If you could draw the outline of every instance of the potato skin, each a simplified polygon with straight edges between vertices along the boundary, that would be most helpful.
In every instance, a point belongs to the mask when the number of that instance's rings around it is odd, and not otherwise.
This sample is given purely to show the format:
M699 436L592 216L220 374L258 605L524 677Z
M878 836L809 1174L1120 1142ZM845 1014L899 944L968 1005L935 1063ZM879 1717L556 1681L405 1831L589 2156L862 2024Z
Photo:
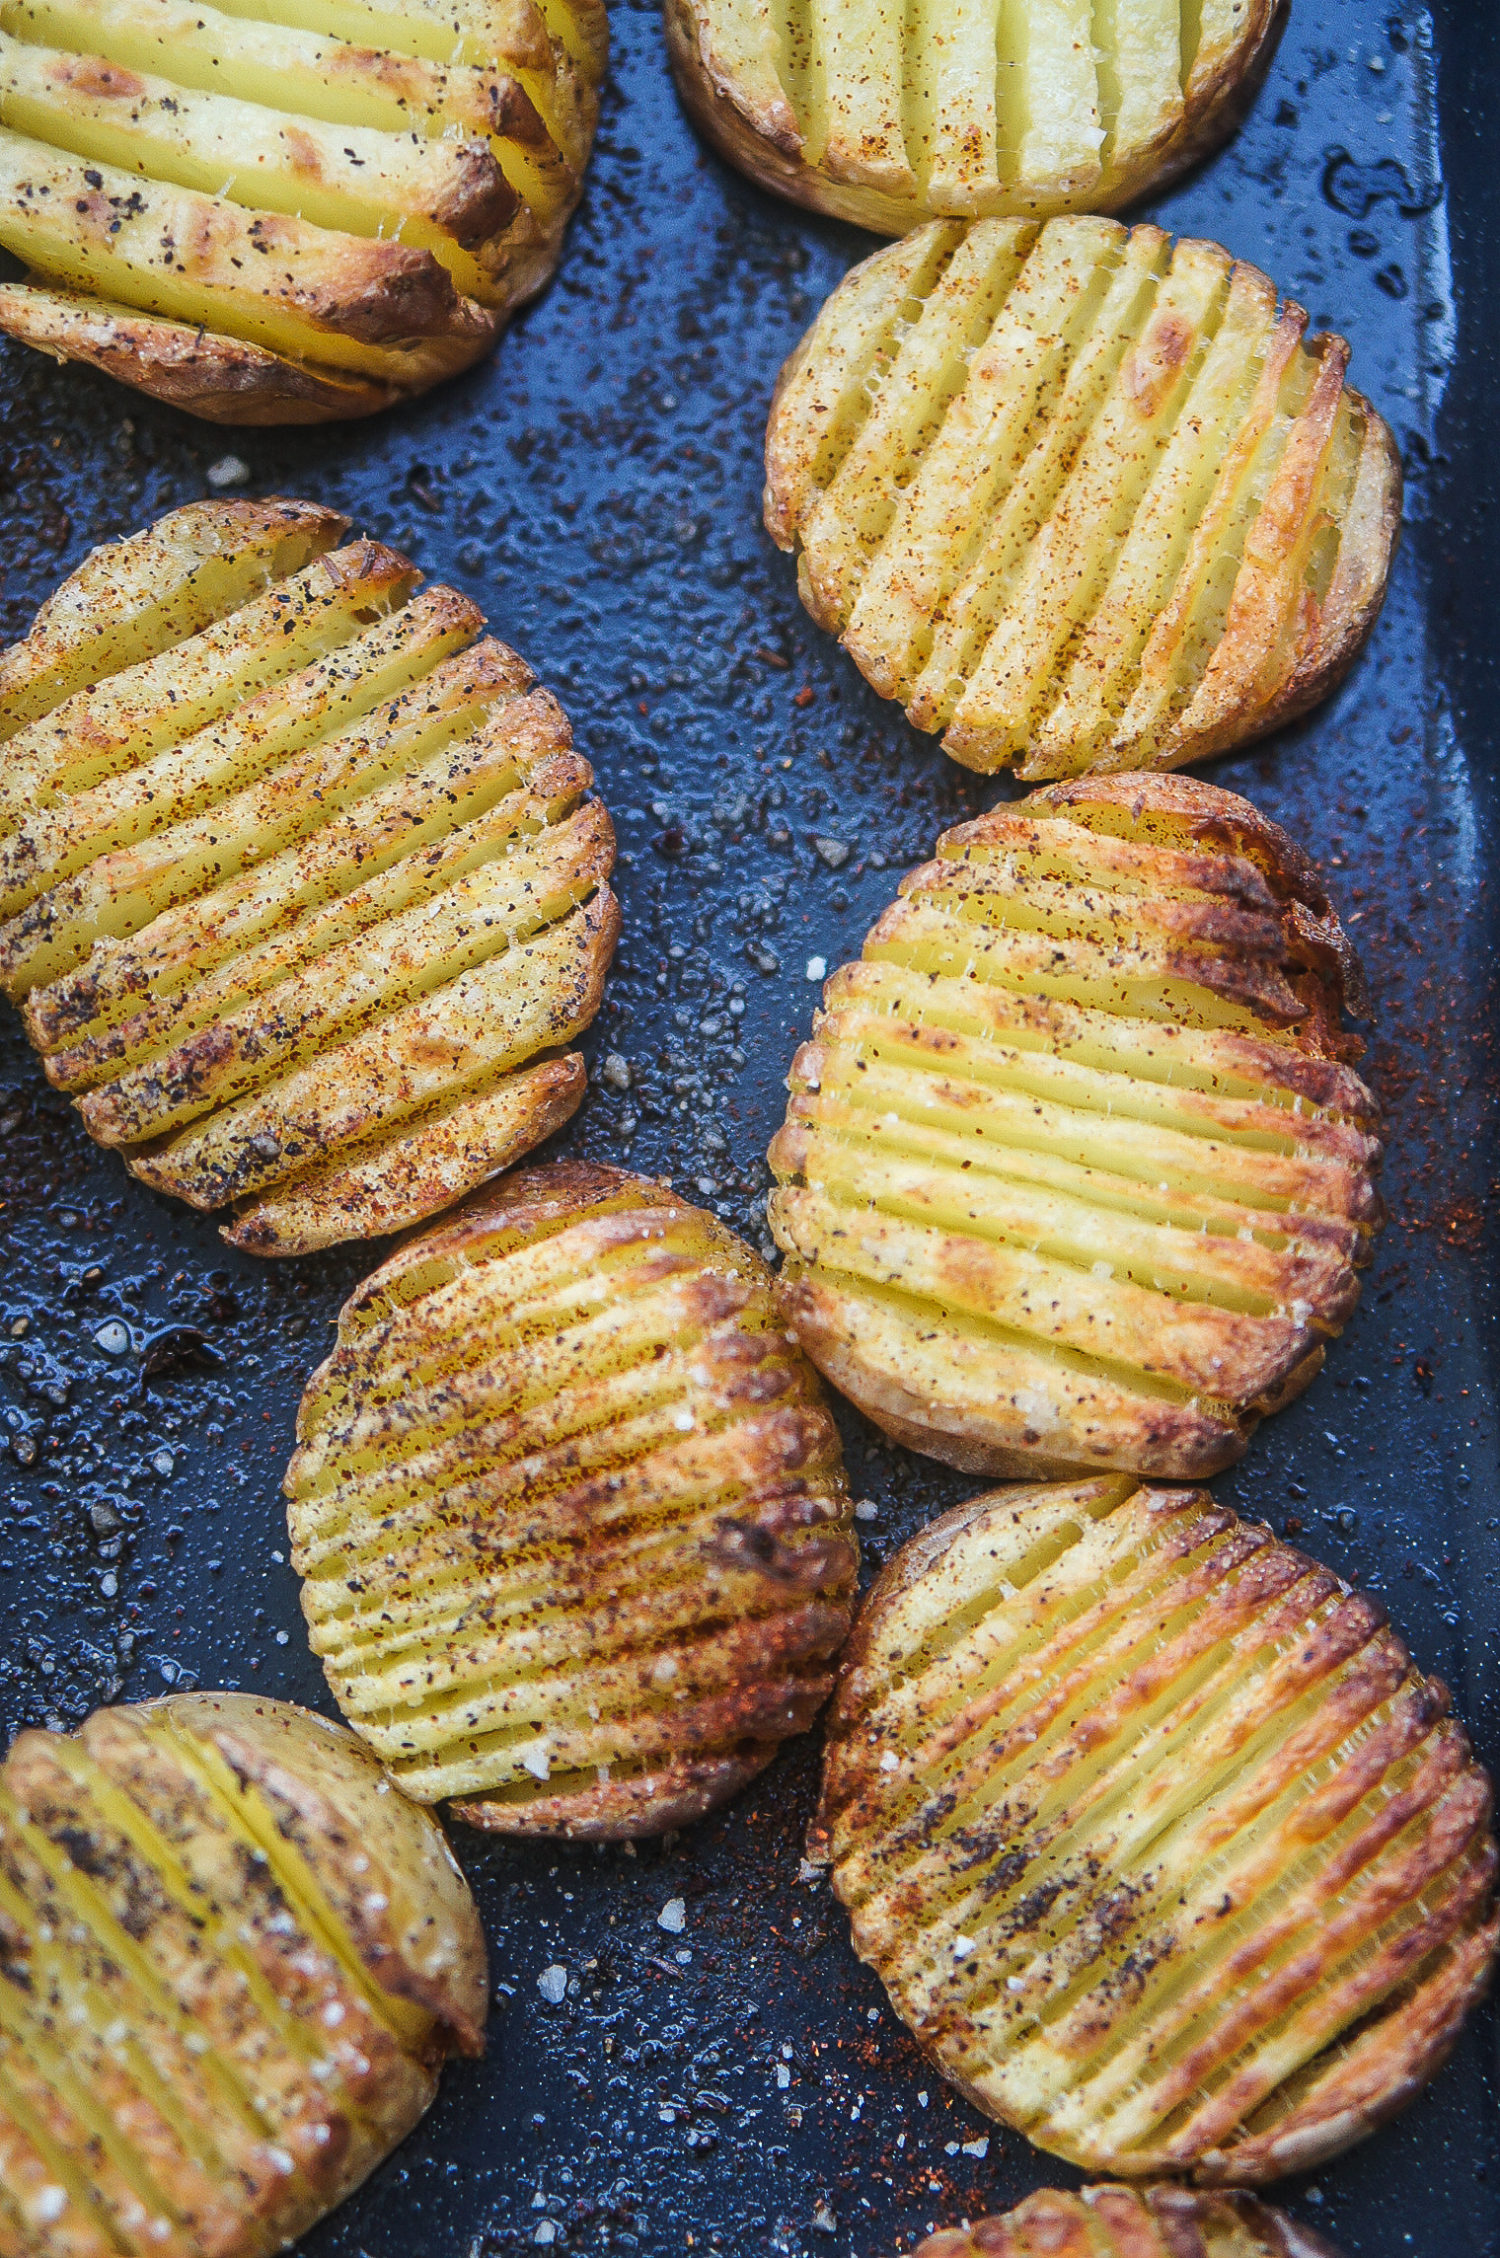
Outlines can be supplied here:
M484 1941L471 1895L435 1822L407 1800L343 1729L292 1705L241 1694L197 1693L97 1712L72 1736L23 1732L0 1768L0 1870L10 1895L5 1950L17 1963L22 2052L0 2047L0 2138L8 2193L30 2229L35 2258L89 2258L120 2247L110 2230L118 2218L170 2258L271 2258L345 2198L411 2129L431 2102L446 2055L481 2051L488 1990ZM81 2074L135 2167L123 2174L78 2111ZM38 2184L29 2126L47 2122L54 2144ZM24 1981L39 1957L50 1980Z
M810 1368L773 1323L769 1274L750 1249L664 1186L600 1164L564 1161L503 1178L431 1231L413 1236L345 1304L337 1350L308 1383L286 1483L289 1525L311 1638L341 1709L412 1794L488 1831L604 1842L654 1835L715 1808L765 1767L784 1738L810 1725L831 1686L831 1663L850 1622L857 1555L836 1432Z
M784 1322L826 1377L894 1438L966 1471L1010 1477L1106 1468L1197 1480L1242 1456L1256 1424L1309 1385L1357 1300L1359 1271L1382 1213L1372 1174L1380 1153L1379 1107L1353 1068L1363 1043L1343 1027L1345 1001L1363 1002L1358 963L1306 854L1245 801L1192 778L1079 778L955 828L870 931L862 960L832 975L812 1035L793 1060L787 1121L771 1145L770 1225L785 1258L777 1293ZM1265 1200L1289 1219L1264 1246Z
M1208 2194L1169 2184L1135 2188L1104 2183L1070 2194L1047 2189L1032 2195L1007 2214L979 2219L972 2226L932 2233L917 2244L912 2258L1032 2258L1043 2249L1053 2258L1341 2258L1330 2243L1296 2221L1242 2193Z
M1182 113L1170 130L1135 148L1103 178L1071 193L995 185L957 206L835 178L805 156L802 135L789 100L762 100L715 64L704 0L663 0L667 50L681 99L692 121L711 147L759 186L810 210L897 238L926 220L959 211L966 217L1013 216L1042 218L1077 210L1112 213L1177 178L1234 134L1255 99L1289 12L1289 0L1255 0L1237 44L1208 71L1194 74Z
M1491 1978L1497 1938L1491 1791L1439 1681L1424 1679L1374 1602L1203 1494L1100 1480L998 1489L944 1514L890 1563L868 1597L846 1652L829 1727L822 1802L808 1842L852 1916L855 1942L938 2067L980 2108L1085 2169L1133 2178L1185 2172L1202 2186L1257 2186L1335 2155L1393 2116L1437 2072ZM1111 2065L1135 2063L1138 2080L1123 2093Z
M342 1727L298 1705L242 1694L197 1691L163 1698L161 1709L180 1728L219 1747L237 1770L282 1794L297 1814L299 1846L335 1907L373 1980L432 2017L431 2045L440 2061L449 2051L477 2057L482 2051L489 1999L485 1940L470 1889L438 1824L393 1787L386 1773ZM361 1851L378 1867L389 1889L389 1903L377 1909L359 1885Z

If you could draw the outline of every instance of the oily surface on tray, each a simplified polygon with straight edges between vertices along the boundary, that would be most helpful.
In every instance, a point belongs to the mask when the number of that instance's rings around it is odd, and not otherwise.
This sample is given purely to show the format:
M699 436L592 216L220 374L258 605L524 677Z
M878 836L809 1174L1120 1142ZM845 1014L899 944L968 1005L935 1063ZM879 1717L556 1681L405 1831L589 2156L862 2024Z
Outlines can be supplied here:
M838 1437L812 1369L776 1323L766 1266L715 1219L652 1181L598 1165L567 1162L506 1178L432 1233L409 1241L344 1306L338 1346L305 1393L287 1488L293 1549L311 1639L339 1705L408 1792L426 1801L457 1797L460 1816L498 1831L605 1839L660 1832L721 1802L818 1714L851 1616L856 1556Z
M53 1083L75 1096L87 1128L146 1182L208 1210L237 1202L232 1243L279 1255L381 1233L435 1212L524 1152L574 1111L586 1081L581 1057L560 1050L593 1019L617 929L612 828L559 705L455 590L425 587L405 556L365 539L334 549L344 522L328 511L278 503L190 505L132 544L95 552L0 674L0 709L11 729L0 774L0 986L18 1002Z
M894 1436L969 1470L1010 1473L1088 1465L1188 1477L1240 1457L1257 1419L1303 1389L1353 1307L1378 1208L1371 1172L1379 1151L1375 1101L1348 1061L1363 1047L1340 1024L1344 986L1358 971L1321 884L1293 843L1238 797L1190 779L1129 777L1052 787L950 831L871 930L861 959L832 976L811 1038L794 1059L788 1119L771 1144L770 1225L786 1257L778 1289L788 1322L821 1370Z
M1203 1493L1101 1481L996 1491L944 1515L900 1553L872 1592L850 1645L833 1714L815 1843L852 1918L855 1943L935 2062L978 2104L1044 2148L1094 2171L1252 2185L1320 2163L1392 2115L1442 2063L1489 1976L1495 1943L1490 1789L1440 1682L1423 1677L1373 1601Z
M1350 349L1339 336L1306 336L1307 315L1219 245L1073 216L1037 228L1012 221L933 224L867 260L843 281L782 373L767 433L766 525L781 546L799 551L799 587L812 617L839 637L866 677L962 763L984 772L1014 765L1027 778L1182 765L1261 734L1313 705L1346 670L1379 608L1400 513L1401 468L1387 424L1344 380Z
M400 1797L347 1733L302 1709L241 1694L190 1694L97 1712L73 1735L24 1732L0 1767L0 2253L27 2258L270 2258L355 2188L424 2113L449 2051L478 2052L486 2013L485 1949L472 1899L435 1823Z

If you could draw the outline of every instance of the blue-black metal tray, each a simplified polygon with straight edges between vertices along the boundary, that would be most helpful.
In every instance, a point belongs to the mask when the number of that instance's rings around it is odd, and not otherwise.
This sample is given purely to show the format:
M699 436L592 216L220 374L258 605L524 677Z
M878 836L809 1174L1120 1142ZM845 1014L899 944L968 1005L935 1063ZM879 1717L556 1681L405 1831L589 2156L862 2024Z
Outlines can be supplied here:
M0 634L9 639L82 552L208 490L210 468L240 457L244 490L324 498L472 595L564 698L620 829L624 938L589 1052L631 1061L628 1091L597 1079L562 1148L668 1173L752 1238L762 1233L763 1156L821 967L841 962L937 832L1006 789L962 773L875 696L800 610L791 569L759 528L760 438L776 369L867 238L766 198L701 150L675 104L653 0L616 0L614 75L586 195L558 280L483 368L399 414L307 434L217 432L88 375L0 346ZM1347 686L1302 726L1209 771L1286 824L1322 864L1372 976L1372 1069L1390 1113L1386 1229L1359 1310L1312 1392L1263 1430L1220 1492L1383 1598L1423 1664L1445 1676L1491 1763L1500 1757L1500 1513L1495 1408L1493 864L1500 719L1496 338L1500 328L1500 24L1481 0L1297 0L1252 117L1230 147L1146 210L1172 228L1219 238L1354 342L1353 376L1392 420L1406 457L1408 519L1384 616ZM797 1745L725 1814L640 1852L519 1849L456 1830L491 1938L495 2009L487 2059L454 2068L425 2124L306 2246L318 2258L493 2258L519 2250L874 2258L1070 2175L949 2093L854 1959L827 1887L797 1879L818 1754ZM241 1686L330 1706L303 1637L278 1491L300 1390L372 1248L270 1266L226 1252L211 1222L152 1195L91 1146L5 1014L0 1059L0 1727L80 1719L93 1705L189 1684ZM1500 2249L1493 2025L1482 2012L1433 2088L1379 2136L1282 2195L1353 2258L1493 2258ZM842 1411L872 1571L907 1534L977 1485L889 1445ZM568 1972L561 2004L537 1989L547 1967ZM656 1921L673 1897L687 1905L680 1935Z

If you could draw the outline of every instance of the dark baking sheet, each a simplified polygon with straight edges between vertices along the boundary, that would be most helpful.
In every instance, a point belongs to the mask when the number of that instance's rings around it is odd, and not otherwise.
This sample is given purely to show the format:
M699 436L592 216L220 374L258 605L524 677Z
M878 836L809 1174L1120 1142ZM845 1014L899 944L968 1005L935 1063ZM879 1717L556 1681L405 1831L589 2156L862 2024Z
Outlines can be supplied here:
M0 347L1 629L7 640L84 550L206 490L208 466L239 455L249 488L327 498L473 595L564 697L620 829L625 937L589 1052L630 1060L628 1093L597 1080L563 1147L667 1173L754 1236L786 1062L814 1007L810 959L840 962L938 830L1004 790L954 769L812 629L758 520L760 433L776 367L866 239L764 198L697 148L669 88L654 5L615 3L617 66L588 190L560 279L483 370L403 414L308 435L219 433L11 347ZM1373 976L1373 1069L1391 1113L1387 1228L1358 1314L1314 1391L1266 1429L1221 1492L1385 1597L1423 1663L1447 1676L1490 1761L1500 1757L1494 1294L1484 1232L1496 1165L1489 893L1497 716L1492 347L1500 320L1497 25L1479 0L1427 11L1377 0L1300 0L1249 125L1231 148L1152 211L1247 255L1354 342L1354 375L1396 425L1408 465L1408 526L1383 620L1350 685L1302 729L1211 772L1287 824L1323 862ZM571 2253L724 2251L873 2258L1069 2174L947 2093L854 1960L827 1888L796 1879L817 1753L800 1745L719 1819L641 1853L516 1850L457 1832L490 1934L497 1997L488 2059L454 2069L423 2128L305 2247L320 2258L493 2258L528 2245ZM0 1724L77 1721L96 1703L192 1684L244 1686L329 1707L303 1640L278 1491L300 1387L371 1248L275 1266L228 1254L210 1223L146 1192L90 1146L5 1013L0 1040L0 1410ZM1500 2250L1492 2022L1483 2014L1434 2088L1389 2130L1284 2196L1356 2258L1474 2258ZM844 1416L872 1568L929 1515L977 1486L887 1445ZM549 2006L537 1975L565 1967L568 1998ZM680 1935L656 1917L681 1896Z

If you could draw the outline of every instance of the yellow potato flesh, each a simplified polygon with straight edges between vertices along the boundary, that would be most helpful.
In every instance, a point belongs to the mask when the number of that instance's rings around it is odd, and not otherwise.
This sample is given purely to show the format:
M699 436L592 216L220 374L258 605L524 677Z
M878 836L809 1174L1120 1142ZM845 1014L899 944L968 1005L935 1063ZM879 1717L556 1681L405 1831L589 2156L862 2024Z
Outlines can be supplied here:
M28 1033L100 1142L124 1147L133 1170L201 1205L257 1201L233 1226L239 1243L282 1253L417 1221L485 1180L567 1119L584 1091L582 1058L556 1055L594 1016L620 919L610 891L614 835L560 707L513 651L484 636L478 608L449 588L413 592L416 570L397 553L359 541L214 619L178 644L81 691L12 737L0 785L12 821L0 834L0 877L12 915L0 925L0 982L25 1003ZM227 525L252 505L220 504Z
M334 546L344 523L333 511L252 506L236 511L232 526L211 506L187 505L143 532L86 557L47 605L27 639L0 656L0 741L8 740L88 684L148 660L263 592L273 582L300 572L314 556Z
M839 636L867 679L975 770L1014 766L1027 778L1177 765L1255 734L1320 696L1347 663L1378 607L1397 522L1399 477L1389 431L1342 382L1348 349L1338 340L1305 341L1306 316L1220 248L1102 219L1066 217L1039 228L1012 221L935 222L849 275L790 362L768 425L766 523L780 546L799 551L798 584L812 616ZM1047 10L1026 0L1027 39L1050 38L1073 2ZM1016 230L1003 265L991 230Z
M446 144L301 118L290 132L270 114L248 102L176 87L166 79L151 80L128 104L61 89L47 73L58 53L0 37L0 121L20 133L86 159L256 208L297 215L323 228L417 245L432 250L467 295L482 295L488 287L477 261L426 215L447 188Z
M18 134L0 133L0 244L34 267L69 286L249 340L293 359L308 359L374 377L398 377L409 371L413 356L389 346L367 344L323 322L300 319L281 292L330 288L329 323L339 284L339 260L331 245L309 229L281 247L263 275L230 247L241 239L214 200L155 183L143 189L135 176L111 167L86 167ZM195 280L178 273L175 249L208 225L211 213L220 244ZM107 198L119 222L118 230L86 222L95 194ZM104 177L97 191L85 176L91 169Z

